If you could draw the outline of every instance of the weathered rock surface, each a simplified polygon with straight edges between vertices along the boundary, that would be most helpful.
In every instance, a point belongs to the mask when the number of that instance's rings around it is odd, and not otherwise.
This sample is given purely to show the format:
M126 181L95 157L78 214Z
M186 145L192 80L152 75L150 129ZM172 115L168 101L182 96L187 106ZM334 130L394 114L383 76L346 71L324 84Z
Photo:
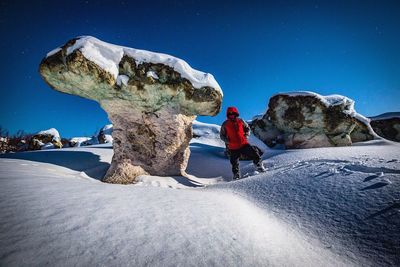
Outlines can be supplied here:
M310 92L293 92L287 93L277 94L270 99L267 112L261 118L257 118L252 121L251 126L253 133L266 144L271 147L277 144L282 144L287 148L308 148L319 147L342 146L350 145L354 142L358 142L370 140L374 139L374 133L369 125L368 120L354 111L354 101L346 97L337 95L323 96Z
M58 132L55 128L52 128L47 130L41 131L34 135L30 138L28 146L28 150L37 150L46 149L57 148L61 148L63 147L60 136Z
M133 183L138 175L147 174L162 176L171 175L185 175L185 170L190 152L188 146L189 142L192 137L192 122L197 115L216 115L220 110L222 99L222 91L213 76L193 69L184 61L168 55L114 45L109 44L92 37L83 37L76 39L72 39L63 46L50 52L42 61L40 65L40 72L45 81L53 88L64 93L72 94L97 101L106 112L113 125L112 133L114 154L111 165L102 181L113 183Z
M392 112L383 114L374 117L370 117L371 121L370 124L374 131L380 136L386 139L398 142L400 142L400 112Z

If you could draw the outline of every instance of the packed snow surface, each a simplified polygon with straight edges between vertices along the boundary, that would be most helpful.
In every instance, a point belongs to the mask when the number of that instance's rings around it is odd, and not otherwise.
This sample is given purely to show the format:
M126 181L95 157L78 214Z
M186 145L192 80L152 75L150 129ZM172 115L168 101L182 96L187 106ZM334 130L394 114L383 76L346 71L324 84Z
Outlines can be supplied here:
M97 64L101 68L113 75L117 81L119 73L118 68L119 63L124 55L127 55L135 59L136 64L148 63L163 64L168 66L180 73L182 77L188 79L195 88L201 88L205 86L209 86L217 90L222 94L222 90L212 74L202 72L191 68L189 64L183 60L167 54L153 52L145 50L136 49L107 43L91 36L81 36L76 40L75 44L67 48L67 56L77 49L81 51L85 58ZM59 51L56 49L48 53L48 57ZM124 83L124 79L120 78L119 81ZM157 79L157 75L153 75L151 76Z
M241 173L249 178L231 182L231 167L224 155L224 145L215 142L218 126L195 122L194 127L201 138L193 138L190 145L191 153L187 170L190 179L178 177L141 176L139 184L131 185L106 184L99 181L110 165L113 153L111 144L7 154L0 155L0 266L87 265L177 266L400 266L400 231L400 145L390 141L374 140L349 147L294 150L274 150L263 147L263 159L268 171L258 175L250 161L241 161Z

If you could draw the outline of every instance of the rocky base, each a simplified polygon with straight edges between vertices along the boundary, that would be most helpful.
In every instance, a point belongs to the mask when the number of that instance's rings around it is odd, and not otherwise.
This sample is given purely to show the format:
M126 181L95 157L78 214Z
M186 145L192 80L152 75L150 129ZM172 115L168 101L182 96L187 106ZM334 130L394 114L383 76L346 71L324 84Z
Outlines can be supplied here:
M196 116L187 116L180 114L175 114L167 107L160 110L154 113L131 113L128 106L124 107L122 103L118 106L110 105L106 101L101 103L102 107L106 110L113 125L113 133L112 131L114 155L111 166L105 176L103 181L111 183L134 183L137 176L144 174L150 174L160 176L184 175L190 153L188 145L192 137L192 122Z

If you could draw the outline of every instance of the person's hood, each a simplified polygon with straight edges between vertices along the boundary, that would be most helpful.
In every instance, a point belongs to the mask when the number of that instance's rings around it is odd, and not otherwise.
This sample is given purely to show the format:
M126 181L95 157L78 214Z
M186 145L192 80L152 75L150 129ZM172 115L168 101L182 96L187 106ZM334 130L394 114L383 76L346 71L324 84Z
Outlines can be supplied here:
M238 117L239 115L239 113L237 108L235 107L228 107L226 112L226 116L228 117L228 113L236 113Z

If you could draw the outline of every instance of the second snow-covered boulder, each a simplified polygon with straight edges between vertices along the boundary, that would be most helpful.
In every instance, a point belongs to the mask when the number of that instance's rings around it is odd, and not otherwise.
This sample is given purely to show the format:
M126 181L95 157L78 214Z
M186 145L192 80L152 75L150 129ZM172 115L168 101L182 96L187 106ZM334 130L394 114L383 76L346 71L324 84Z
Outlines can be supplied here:
M371 123L370 121L371 126L378 135L389 140L400 142L400 112L390 112L388 113L382 114L378 116L372 117L370 117L371 121Z
M55 128L52 128L47 130L41 131L37 133L30 138L28 146L28 150L39 150L44 149L61 148L63 147L59 133Z
M354 101L344 96L337 95L323 96L310 92L292 92L274 95L270 100L268 105L268 109L265 115L252 121L251 126L254 134L270 147L278 143L284 144L286 148L304 148L338 146L345 146L350 145L354 142L366 141L374 138L374 133L369 124L369 120L355 112L354 107Z
M136 182L136 177L143 174L148 174L161 176L178 175L184 175L190 152L188 146L189 142L192 137L192 122L197 115L216 115L220 110L222 99L222 91L212 75L192 69L186 62L173 56L109 44L92 37L88 36L70 40L65 45L50 52L42 61L40 65L40 73L46 82L53 88L64 93L73 94L97 101L106 112L113 125L112 133L114 154L111 165L102 181L113 183L129 183Z

